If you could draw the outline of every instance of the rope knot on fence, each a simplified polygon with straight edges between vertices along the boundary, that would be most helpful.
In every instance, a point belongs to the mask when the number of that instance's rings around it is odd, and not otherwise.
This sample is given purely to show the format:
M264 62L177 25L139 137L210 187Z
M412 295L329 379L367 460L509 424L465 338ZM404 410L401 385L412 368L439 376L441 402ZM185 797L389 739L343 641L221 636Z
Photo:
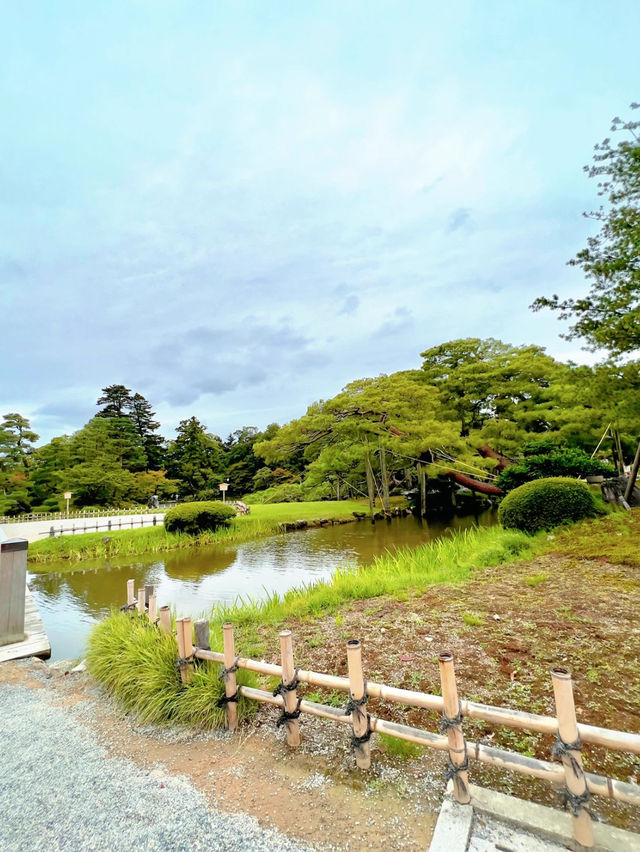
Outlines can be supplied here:
M218 708L222 708L231 703L237 703L239 699L239 692L237 688L236 691L232 696L223 695L217 700L216 705Z
M239 657L236 656L234 662L231 666L222 668L218 676L218 681L226 681L229 675L234 673L238 671L239 667L238 665Z
M301 711L300 707L302 699L298 698L296 708L292 711L288 711L285 709L283 709L277 721L276 726L279 727L286 723L288 721L297 719L301 716Z
M372 733L371 722L371 716L367 713L366 721L367 725L367 728L365 733L361 735L357 735L353 734L351 738L351 743L354 748L358 747L369 741Z
M582 772L581 767L572 752L582 750L582 742L579 732L577 739L570 743L564 742L559 733L551 751L552 757L560 759L567 758L576 777L580 777Z
M440 725L440 733L444 734L450 729L454 728L462 724L462 706L459 700L458 705L459 709L457 715L453 717L447 716L446 712L443 710Z
M368 700L367 689L367 681L364 679L363 688L363 693L362 697L358 699L354 699L353 696L350 696L345 706L344 715L349 715L355 712L359 712L359 709L367 704Z
M273 691L272 694L275 697L279 695L283 696L287 692L293 692L298 688L299 684L297 677L299 669L296 666L293 679L289 684L285 684L282 680L280 682Z

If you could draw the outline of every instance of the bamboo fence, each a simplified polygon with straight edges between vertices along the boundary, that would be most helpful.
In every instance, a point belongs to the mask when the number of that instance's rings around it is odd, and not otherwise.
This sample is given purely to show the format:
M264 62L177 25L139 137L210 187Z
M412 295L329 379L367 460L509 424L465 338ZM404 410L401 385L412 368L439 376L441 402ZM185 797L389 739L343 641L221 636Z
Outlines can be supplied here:
M208 620L200 620L192 627L191 618L176 618L175 627L178 649L178 669L183 685L189 684L197 660L222 664L228 729L233 732L238 725L237 696L280 708L287 744L294 748L300 744L299 715L304 714L333 721L353 728L352 745L357 766L365 770L371 765L370 735L379 733L447 753L446 778L453 782L453 796L462 804L470 803L469 764L471 760L547 781L557 788L564 788L565 799L572 816L574 839L586 849L594 847L592 817L588 807L590 795L596 795L640 807L640 785L583 771L581 754L582 744L587 743L640 756L640 735L576 722L571 675L565 668L554 668L551 673L557 716L547 716L460 699L457 689L453 655L447 652L440 654L439 662L442 696L388 686L365 680L359 639L346 642L348 678L302 669L295 667L291 631L280 631L281 665L236 656L232 623L223 624L223 652L211 651ZM552 762L467 740L462 730L464 717L482 720L490 724L557 736L551 754L561 762ZM366 703L371 698L441 713L440 734L383 719L367 712ZM169 606L161 607L158 614L153 586L140 587L136 598L133 579L127 582L127 608L145 614L166 634L173 630ZM296 690L300 683L345 692L349 696L345 709L298 698ZM275 692L237 685L235 672L241 669L281 679Z

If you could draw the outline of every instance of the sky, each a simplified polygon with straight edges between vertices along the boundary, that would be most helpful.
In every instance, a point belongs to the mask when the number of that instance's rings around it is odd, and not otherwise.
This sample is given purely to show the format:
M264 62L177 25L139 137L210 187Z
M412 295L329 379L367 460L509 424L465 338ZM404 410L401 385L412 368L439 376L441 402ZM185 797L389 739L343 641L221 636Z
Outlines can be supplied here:
M112 0L108 3L26 0L0 9L0 414L15 410L28 417L43 440L78 429L94 414L102 386L122 383L149 398L168 437L181 419L195 415L215 434L293 419L315 400L332 396L353 379L419 367L422 350L461 337L495 337L516 345L536 343L559 359L590 363L597 357L558 336L568 327L548 312L532 313L528 306L540 295L578 296L588 289L581 270L566 265L597 227L581 214L597 205L596 187L581 170L617 115L626 117L630 102L640 100L640 6L636 1L454 0L450 2L210 2L206 0Z

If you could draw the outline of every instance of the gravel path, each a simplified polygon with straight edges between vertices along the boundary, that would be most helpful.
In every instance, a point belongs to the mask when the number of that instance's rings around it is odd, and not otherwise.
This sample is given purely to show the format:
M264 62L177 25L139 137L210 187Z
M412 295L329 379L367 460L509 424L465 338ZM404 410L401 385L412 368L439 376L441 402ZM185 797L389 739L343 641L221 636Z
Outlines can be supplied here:
M62 707L56 706L47 690L0 683L0 730L3 734L0 758L0 849L4 852L30 852L34 850L172 850L260 850L280 852L309 849L275 831L262 829L255 819L244 814L227 815L210 811L202 795L184 778L170 776L161 769L145 771L129 760L107 758L107 752L88 736L88 731Z

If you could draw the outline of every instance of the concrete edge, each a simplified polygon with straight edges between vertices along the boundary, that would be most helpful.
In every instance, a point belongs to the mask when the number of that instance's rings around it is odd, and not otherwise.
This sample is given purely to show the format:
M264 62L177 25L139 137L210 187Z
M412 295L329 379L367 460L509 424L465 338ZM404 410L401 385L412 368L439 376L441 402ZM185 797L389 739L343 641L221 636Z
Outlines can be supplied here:
M471 804L474 812L487 814L519 828L565 844L573 842L572 821L570 814L552 808L491 790L471 785ZM594 822L594 831L595 849L599 852L640 852L640 835L601 823ZM450 852L458 852L458 846L450 847Z
M473 807L466 805L462 805L455 801L448 788L447 793L444 797L429 848L429 852L466 852L471 832L474 815Z

